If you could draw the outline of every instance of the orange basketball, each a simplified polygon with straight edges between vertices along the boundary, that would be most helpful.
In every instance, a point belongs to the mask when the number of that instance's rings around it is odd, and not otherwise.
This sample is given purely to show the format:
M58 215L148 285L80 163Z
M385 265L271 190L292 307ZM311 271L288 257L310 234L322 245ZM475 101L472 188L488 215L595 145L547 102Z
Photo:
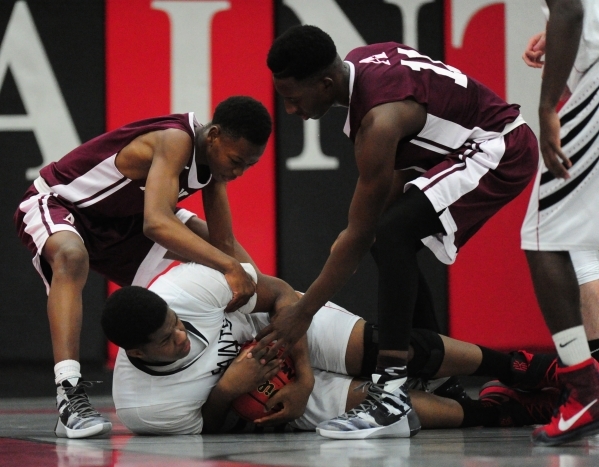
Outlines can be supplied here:
M282 367L279 372L268 380L258 385L258 387L252 391L242 395L233 401L232 408L241 418L251 422L280 410L275 407L270 412L265 412L265 403L279 390L284 386L295 379L295 370L293 362L290 357L286 357ZM244 350L251 345L256 345L251 341L244 343L240 350ZM279 351L279 356L282 352L283 351Z

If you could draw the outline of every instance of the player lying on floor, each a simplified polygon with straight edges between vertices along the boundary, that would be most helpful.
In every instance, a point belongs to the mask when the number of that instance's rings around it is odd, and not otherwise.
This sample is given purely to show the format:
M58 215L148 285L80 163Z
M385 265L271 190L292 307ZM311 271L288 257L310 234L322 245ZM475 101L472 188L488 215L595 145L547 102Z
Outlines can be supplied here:
M265 363L261 355L248 355L247 349L239 354L240 344L253 338L269 321L268 312L298 298L291 287L279 279L257 274L249 264L243 265L257 282L257 291L250 302L238 311L225 313L224 309L231 299L231 290L220 272L198 264L188 263L173 268L151 285L150 290L138 287L124 287L107 299L102 318L102 325L108 338L120 347L114 372L113 396L118 416L129 429L138 434L199 434L219 431L234 399L256 387L279 370L279 359ZM312 431L316 426L368 401L365 391L354 390L368 378L376 363L376 330L370 323L330 302L316 314L307 335L292 351L297 377L269 400L267 409L281 403L283 410L258 420L265 425L291 422L291 427ZM484 375L497 377L505 383L527 388L552 386L552 359L521 352L504 354L424 330L414 330L411 338L409 371L412 376L428 379L459 375ZM551 415L551 405L557 402L557 391L546 390L531 396L506 388L493 386L485 390L484 400L471 400L459 393L456 400L420 391L410 391L414 407L423 428L521 425L547 422ZM319 429L321 434L334 436L335 427Z

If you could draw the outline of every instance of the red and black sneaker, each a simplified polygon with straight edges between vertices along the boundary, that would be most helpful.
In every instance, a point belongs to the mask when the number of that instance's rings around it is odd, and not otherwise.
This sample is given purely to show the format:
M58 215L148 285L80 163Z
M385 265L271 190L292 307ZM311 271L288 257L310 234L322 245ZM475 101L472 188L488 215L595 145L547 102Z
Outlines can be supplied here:
M548 446L557 445L577 440L583 437L599 433L599 363L592 358L579 364L568 367L557 367L557 374L562 387L562 403L549 423L533 431L532 440L535 444Z
M526 392L511 388L504 385L498 381L492 381L482 386L479 395L479 400L483 402L488 402L499 405L500 411L500 426L524 426L529 425L544 424L549 422L558 405L560 391L555 388L548 388L541 390Z
M515 351L510 353L511 361L511 371L513 380L509 385L522 390L532 390L550 387L559 388L559 384L556 372L558 362L556 355L546 354L533 354L524 350Z

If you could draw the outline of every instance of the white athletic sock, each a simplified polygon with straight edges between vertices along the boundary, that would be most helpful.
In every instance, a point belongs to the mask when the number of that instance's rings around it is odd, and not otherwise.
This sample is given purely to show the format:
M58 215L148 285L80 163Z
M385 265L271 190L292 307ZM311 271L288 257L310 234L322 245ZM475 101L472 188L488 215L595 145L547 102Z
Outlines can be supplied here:
M65 360L56 364L54 368L55 376L55 383L58 385L62 383L63 381L68 379L72 386L76 385L80 377L81 379L80 367L80 363L74 360Z
M555 344L558 355L564 366L572 366L582 362L591 358L590 351L583 324L557 333L552 336Z

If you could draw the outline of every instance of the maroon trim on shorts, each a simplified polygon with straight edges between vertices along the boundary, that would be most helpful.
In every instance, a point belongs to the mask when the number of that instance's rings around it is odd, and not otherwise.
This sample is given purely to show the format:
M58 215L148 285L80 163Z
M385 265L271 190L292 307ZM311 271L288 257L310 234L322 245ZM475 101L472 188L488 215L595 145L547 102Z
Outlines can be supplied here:
M53 233L52 232L48 223L47 224L46 216L50 214L46 212L44 208L43 201L44 200L50 196L48 195L43 195L41 196L43 197L39 198L38 203L41 215L42 222L49 236Z

